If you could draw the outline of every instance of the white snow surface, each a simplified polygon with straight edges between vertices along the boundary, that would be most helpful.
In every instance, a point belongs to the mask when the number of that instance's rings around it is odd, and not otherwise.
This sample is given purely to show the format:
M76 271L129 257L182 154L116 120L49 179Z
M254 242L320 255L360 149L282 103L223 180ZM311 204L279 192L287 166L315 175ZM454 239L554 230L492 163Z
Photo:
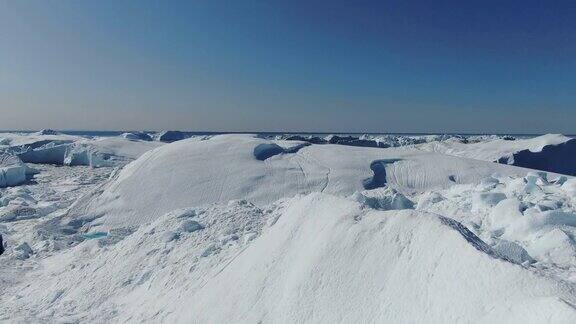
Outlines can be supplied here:
M257 204L267 204L285 197L314 192L323 192L346 196L363 189L363 183L374 176L370 166L373 161L388 160L385 176L389 186L408 192L447 187L457 183L473 182L497 173L504 175L524 175L528 170L481 161L458 158L445 155L418 151L410 148L393 148L387 149L356 147L337 145L311 145L300 148L297 152L279 154L262 161L255 158L253 152L258 145L272 142L252 135L220 135L207 140L190 139L176 142L148 152L139 159L125 167L104 191L75 205L70 212L72 218L95 219L91 225L102 229L137 226L150 221L172 209L228 201L234 199L245 199ZM283 147L302 146L298 141L275 141Z
M546 145L557 145L567 142L570 138L560 134L547 134L541 136L530 138L511 140L507 140L500 138L495 138L480 142L467 144L460 141L449 140L443 141L433 141L417 145L418 149L429 151L458 156L493 162L498 160L503 157L507 157L519 151L527 149L532 152L540 152Z
M253 135L218 135L186 139L169 144L117 137L105 138L77 138L66 144L76 160L87 159L87 166L34 165L38 172L30 181L15 187L0 189L0 231L6 250L0 257L0 322L17 323L143 322L158 323L575 323L576 319L576 178L494 163L492 157L527 149L537 151L546 145L563 143L561 135L506 142L489 136L467 145L449 137L434 142L391 148L375 148L264 139ZM9 135L3 145L9 150L25 135ZM7 154L0 167L25 164ZM27 136L43 137L56 135L32 134Z

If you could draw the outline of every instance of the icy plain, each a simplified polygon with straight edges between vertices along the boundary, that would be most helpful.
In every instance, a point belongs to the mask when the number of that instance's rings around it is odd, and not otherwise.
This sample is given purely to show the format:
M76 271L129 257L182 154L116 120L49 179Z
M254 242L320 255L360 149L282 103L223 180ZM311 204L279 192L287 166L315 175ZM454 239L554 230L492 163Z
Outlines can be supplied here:
M4 250L0 258L0 321L12 323L44 322L289 323L576 323L576 192L574 140L561 134L519 139L495 136L374 136L243 135L189 136L179 133L148 134L137 132L102 138L65 135L50 130L36 133L0 133L0 230Z

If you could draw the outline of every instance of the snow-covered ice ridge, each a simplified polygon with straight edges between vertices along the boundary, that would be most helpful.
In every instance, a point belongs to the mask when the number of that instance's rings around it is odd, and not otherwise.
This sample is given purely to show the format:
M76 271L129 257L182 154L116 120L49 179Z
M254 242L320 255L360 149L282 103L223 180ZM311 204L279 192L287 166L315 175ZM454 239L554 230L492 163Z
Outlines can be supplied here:
M493 136L260 135L256 134L196 135L174 132L153 133L133 132L111 137L88 137L44 131L33 134L0 134L0 169L5 188L0 189L0 233L5 251L0 256L0 322L60 322L273 323L280 322L341 323L375 322L394 323L576 323L576 178L570 177L574 159L572 139L557 134L528 138Z

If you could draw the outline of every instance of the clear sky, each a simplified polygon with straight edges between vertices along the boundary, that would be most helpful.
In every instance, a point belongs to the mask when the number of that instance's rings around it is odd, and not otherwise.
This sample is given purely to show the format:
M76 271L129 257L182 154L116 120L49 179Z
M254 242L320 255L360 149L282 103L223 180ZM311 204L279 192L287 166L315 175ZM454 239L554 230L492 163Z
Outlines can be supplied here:
M198 131L324 131L347 132L423 132L576 133L576 1L546 0L421 1L399 0L361 1L274 1L130 1L0 0L0 129L36 129L45 128L86 130L175 129Z

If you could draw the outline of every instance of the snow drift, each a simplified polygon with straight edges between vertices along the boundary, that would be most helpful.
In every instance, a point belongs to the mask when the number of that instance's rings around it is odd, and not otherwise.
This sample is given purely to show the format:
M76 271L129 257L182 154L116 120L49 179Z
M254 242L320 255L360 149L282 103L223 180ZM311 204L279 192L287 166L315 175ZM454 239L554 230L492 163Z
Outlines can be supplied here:
M404 191L423 190L479 180L498 172L502 174L526 174L526 170L487 162L457 158L438 154L426 153L411 149L383 149L335 145L319 145L303 146L302 142L284 141L270 141L250 135L220 135L207 140L190 139L176 142L148 152L122 170L117 177L102 191L75 204L69 213L70 218L83 219L94 227L131 227L147 222L175 208L229 201L233 199L246 199L257 204L268 204L281 198L314 192L324 192L347 196L363 189L381 186L385 183ZM292 154L269 155L263 162L254 151L256 147L275 148L276 152L295 152ZM378 165L376 178L372 166ZM385 165L373 161L390 161Z
M138 228L130 235L112 231L100 239L90 239L59 256L46 259L34 285L24 285L16 298L8 292L0 307L1 313L22 321L60 319L64 321L245 323L264 322L425 322L429 323L468 322L520 323L537 322L572 323L576 318L574 293L571 285L510 262L501 256L459 222L421 211L401 210L377 211L351 200L320 193L312 194L260 207L241 200L207 207L173 210Z
M571 139L562 143L551 145L546 145L538 151L532 151L527 149L514 153L509 156L500 158L497 162L534 169L541 170L570 175L576 175L576 139Z
M569 287L533 273L499 258L489 247L459 224L436 216L407 210L385 212L359 209L356 204L332 197L314 194L292 204L272 227L197 291L190 294L190 300L194 300L185 311L167 317L176 321L223 322L272 322L279 318L289 322L393 323L412 322L442 323L459 322L500 322L504 323L549 321L567 323L576 319L576 313L572 307L575 301Z
M576 140L562 135L554 134L549 134L536 137L512 141L502 138L468 144L457 141L452 141L430 142L416 146L422 150L431 151L458 156L496 162L528 168L570 175L576 175Z

